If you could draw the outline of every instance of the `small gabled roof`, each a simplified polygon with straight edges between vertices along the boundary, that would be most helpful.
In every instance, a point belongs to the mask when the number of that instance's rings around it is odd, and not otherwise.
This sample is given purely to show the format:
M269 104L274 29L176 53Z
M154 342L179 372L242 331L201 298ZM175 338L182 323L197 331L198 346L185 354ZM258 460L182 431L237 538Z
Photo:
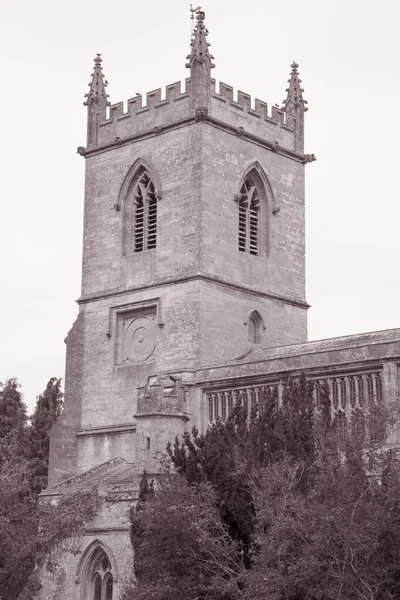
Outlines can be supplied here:
M120 485L133 485L137 488L142 471L137 464L128 462L119 456L108 461L63 481L51 488L54 492L69 488L80 488L89 487L97 485L102 487ZM50 490L44 490L44 492L49 492Z

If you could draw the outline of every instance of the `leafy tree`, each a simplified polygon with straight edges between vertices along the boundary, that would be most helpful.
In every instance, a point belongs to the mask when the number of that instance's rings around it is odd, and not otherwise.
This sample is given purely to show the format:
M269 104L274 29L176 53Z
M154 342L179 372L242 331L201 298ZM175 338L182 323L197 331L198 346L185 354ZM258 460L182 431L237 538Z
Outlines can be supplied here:
M201 437L196 430L169 445L167 451L181 488L171 487L167 492L162 479L153 489L154 496L141 504L141 510L134 513L132 539L137 558L138 598L167 599L181 595L189 599L213 598L293 600L393 600L400 597L400 455L381 449L383 419L387 416L382 406L371 407L338 431L332 419L328 385L324 382L319 389L319 412L314 411L311 384L302 377L296 382L289 380L283 395L282 407L278 407L276 397L269 391L249 416L246 406L237 405L226 422L218 421ZM213 514L229 537L229 555L235 568L218 580L220 587L202 571L202 546L196 546L196 540L202 540L198 530L198 500L192 499L204 486L212 492L211 496L204 495L200 515ZM206 544L222 543L207 519L202 525L210 536ZM142 482L147 497L148 483ZM171 472L166 479L171 486Z
M337 435L328 416L326 393L325 406L314 423L314 459L309 469L307 485L301 484L306 472L305 461L301 454L296 458L287 454L277 461L264 468L253 480L252 491L256 517L255 551L251 570L246 573L246 598L254 600L268 598L275 600L328 600L332 599L355 600L386 600L400 597L400 569L398 563L400 552L400 466L399 457L381 449L369 435L369 416L365 415L365 431L355 435L351 422L347 431Z
M30 449L32 461L32 473L34 490L38 493L45 488L47 484L49 453L49 448L50 430L62 412L63 402L63 394L61 390L61 379L51 378L48 382L45 391L37 397L36 405L31 419L30 432Z
M31 464L27 458L17 457L3 462L0 467L0 599L15 600L23 588L26 598L30 600L36 588L33 575L35 565L53 569L55 552L63 542L66 548L72 551L76 550L75 538L82 534L86 525L97 513L101 505L101 500L96 490L80 491L62 496L58 504L54 505L47 502L39 502L37 495L32 489Z
M31 425L28 424L26 408L16 379L10 379L0 386L0 600L16 600L22 591L21 600L31 600L39 585L35 577L35 565L54 570L56 550L62 545L68 550L77 551L76 538L83 533L86 525L97 513L101 505L101 500L96 490L75 492L71 494L64 494L56 505L39 500L38 493L46 485L50 429L59 415L62 407L61 380L52 378L48 383L45 391L38 398Z
M177 474L172 474L157 480L155 495L147 495L147 499L141 506L141 510L131 511L131 525L133 546L135 550L135 572L138 580L136 586L125 592L125 599L143 600L149 598L156 600L175 600L178 596L190 600L205 598L212 598L216 600L233 600L239 597L243 567L237 545L230 536L219 514L215 492L209 483L189 485L183 477Z

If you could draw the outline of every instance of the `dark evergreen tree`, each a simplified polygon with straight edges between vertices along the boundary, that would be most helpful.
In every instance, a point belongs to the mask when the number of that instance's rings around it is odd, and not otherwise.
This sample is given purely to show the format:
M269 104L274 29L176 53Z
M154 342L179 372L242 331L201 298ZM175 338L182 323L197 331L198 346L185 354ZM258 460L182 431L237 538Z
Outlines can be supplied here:
M35 491L39 493L47 484L49 453L50 430L62 412L63 402L63 394L61 388L61 379L51 378L48 382L43 393L37 397L36 405L32 416L30 430L31 451L33 478L33 484Z
M173 446L169 443L167 451L177 471L185 476L189 484L204 482L211 482L217 491L221 516L228 527L231 537L238 541L244 556L245 565L250 566L250 551L254 529L254 505L252 499L251 482L253 478L257 477L260 469L278 460L285 454L295 457L303 466L302 485L306 480L307 472L313 461L315 449L313 427L313 384L302 375L298 381L289 380L283 393L283 407L278 407L277 391L266 387L261 403L257 406L253 406L249 415L248 406L238 403L225 423L218 419L201 437L196 429L184 435L181 443L176 438Z
M145 502L150 498L154 497L154 479L149 479L148 472L144 470L139 483L139 489L138 502L136 506L136 510L140 510L141 505Z
M27 426L27 412L20 389L19 385L16 378L10 378L4 384L0 382L0 462L16 456L25 456L28 450L27 435L28 431Z

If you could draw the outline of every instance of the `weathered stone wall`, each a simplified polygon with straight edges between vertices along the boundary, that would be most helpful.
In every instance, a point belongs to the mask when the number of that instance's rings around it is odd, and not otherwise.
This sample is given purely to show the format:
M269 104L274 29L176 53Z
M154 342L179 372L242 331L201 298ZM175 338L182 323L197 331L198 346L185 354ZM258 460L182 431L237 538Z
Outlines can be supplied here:
M50 572L45 568L41 569L40 577L43 588L38 595L36 600L88 600L89 592L85 584L90 582L90 578L86 573L91 554L100 545L107 554L111 564L114 582L113 598L119 598L120 592L133 575L133 552L129 537L129 525L127 515L131 501L119 501L111 503L105 503L102 511L90 526L90 530L80 539L67 542L55 558L58 564L54 573ZM74 552L78 543L79 552Z
M265 328L261 333L260 343L266 347L277 346L304 341L307 334L306 310L301 307L235 288L236 287L206 281L201 283L199 292L200 314L200 324L199 357L202 364L220 363L234 358L250 348L251 346L248 340L248 322L251 311L257 310L263 319Z
M139 142L117 148L88 157L86 175L85 212L82 289L83 296L94 294L103 295L108 292L138 286L153 285L161 281L187 276L196 272L198 268L200 180L200 129L196 126L179 129L150 137ZM133 163L141 157L152 165L161 182L162 198L158 201L157 232L157 249L123 256L123 226L124 212L123 199L119 212L115 209L124 179Z
M66 339L67 348L66 357L65 387L64 408L63 413L51 430L49 457L49 474L48 483L50 487L76 474L78 460L77 439L76 435L80 429L81 425L82 392L83 388L84 342L85 314L81 310Z
M85 304L84 309L86 315L84 336L85 354L83 358L83 369L84 377L83 392L85 400L82 407L81 424L84 435L79 436L78 453L78 472L119 455L131 462L135 457L135 433L127 427L134 424L133 416L137 411L137 388L148 380L149 375L170 371L175 372L192 368L197 363L199 343L199 297L197 280L189 282L133 292L120 296L103 299ZM149 330L143 332L144 344L149 340L151 356L122 361L118 360L118 349L123 343L118 325L121 316L119 311L129 306L134 317L136 307L147 307L146 302L157 306L157 313L149 316ZM115 428L103 433L101 428Z
M243 138L205 123L202 127L202 231L202 254L201 267L207 274L220 276L227 281L252 288L260 292L275 294L292 300L305 301L305 245L304 200L304 165L296 160L283 156ZM253 163L258 163L267 176L272 194L267 190L267 199L263 198L261 204L261 212L263 224L261 235L261 256L255 256L238 250L238 206L234 196L239 192L244 172ZM281 323L283 343L285 334L285 324ZM274 207L281 210L273 215ZM305 336L301 341L307 341Z

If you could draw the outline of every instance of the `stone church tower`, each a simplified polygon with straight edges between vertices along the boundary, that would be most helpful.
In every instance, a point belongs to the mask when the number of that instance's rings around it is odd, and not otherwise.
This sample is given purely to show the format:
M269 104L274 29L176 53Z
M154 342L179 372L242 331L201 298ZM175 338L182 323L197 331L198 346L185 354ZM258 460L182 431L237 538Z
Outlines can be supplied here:
M315 157L304 153L304 114L306 110L296 63L292 64L284 107L271 106L240 91L235 99L232 87L220 82L219 91L210 73L214 67L202 11L198 11L187 66L191 71L183 91L179 82L167 86L164 100L159 89L148 93L145 104L139 95L129 100L126 114L122 102L109 106L100 54L96 57L87 100L87 146L77 148L86 161L82 288L77 319L68 335L64 412L51 434L49 488L42 495L55 496L70 488L97 483L111 487L114 493L125 493L120 509L99 518L82 544L82 556L66 558L61 585L46 582L43 597L92 600L91 576L110 585L112 571L115 590L100 592L106 600L118 598L118 586L131 562L125 500L133 500L132 481L144 468L157 470L156 451L164 450L167 442L195 424L203 432L214 414L225 418L233 399L209 409L201 381L213 376L214 365L227 365L224 379L231 377L236 362L257 347L272 348L307 342L307 304L305 298L304 165Z
M67 359L65 412L52 436L50 486L116 456L135 461L143 450L165 447L165 441L185 428L187 418L202 428L201 406L194 396L190 406L171 409L167 418L145 396L144 384L160 384L159 377L170 375L190 387L196 368L233 359L253 342L272 347L307 341L307 306L305 299L304 203L304 163L303 140L305 103L296 66L293 62L284 108L271 107L256 99L253 107L250 96L239 91L236 101L231 87L221 83L218 93L210 72L214 66L202 12L198 12L187 65L191 73L182 92L179 82L167 86L165 99L161 99L161 89L148 93L145 105L140 95L128 101L128 112L124 114L122 102L110 107L99 55L95 59L94 70L86 102L88 114L87 147L78 149L86 161L82 288L79 316L67 338Z

